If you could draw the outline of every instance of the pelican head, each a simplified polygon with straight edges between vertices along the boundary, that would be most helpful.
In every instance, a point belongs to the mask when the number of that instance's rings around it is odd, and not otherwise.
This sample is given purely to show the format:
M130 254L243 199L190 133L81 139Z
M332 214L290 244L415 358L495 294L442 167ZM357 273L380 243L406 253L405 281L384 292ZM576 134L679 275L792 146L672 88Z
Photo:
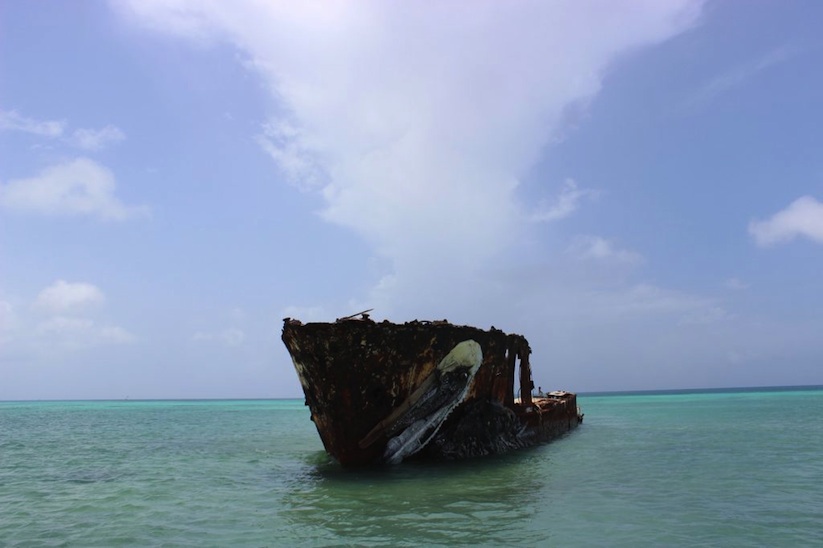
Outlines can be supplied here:
M473 377L482 362L482 351L480 345L473 340L467 340L457 344L440 362L437 367L437 371L442 375L447 374L464 372Z

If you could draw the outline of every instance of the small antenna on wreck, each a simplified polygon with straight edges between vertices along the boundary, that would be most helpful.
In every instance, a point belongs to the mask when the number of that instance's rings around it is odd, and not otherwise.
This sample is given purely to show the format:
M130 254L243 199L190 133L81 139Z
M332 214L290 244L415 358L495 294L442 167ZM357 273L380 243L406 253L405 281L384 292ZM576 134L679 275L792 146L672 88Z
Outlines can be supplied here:
M362 318L359 318L365 320L369 319L368 313L374 310L373 307L372 309L368 309L345 317L339 318L335 321L342 321L347 320L354 319L359 316Z

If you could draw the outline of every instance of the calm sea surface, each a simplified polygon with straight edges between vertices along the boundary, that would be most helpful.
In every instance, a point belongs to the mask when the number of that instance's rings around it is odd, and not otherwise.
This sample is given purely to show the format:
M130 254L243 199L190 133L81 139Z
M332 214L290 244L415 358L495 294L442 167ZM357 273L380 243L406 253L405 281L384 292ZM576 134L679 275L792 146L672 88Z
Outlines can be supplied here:
M90 546L151 545L224 546L430 545L613 546L823 546L823 388L808 389L580 396L579 402L587 416L580 429L552 444L501 457L446 464L407 464L370 472L346 472L328 459L302 401L0 402L0 546Z

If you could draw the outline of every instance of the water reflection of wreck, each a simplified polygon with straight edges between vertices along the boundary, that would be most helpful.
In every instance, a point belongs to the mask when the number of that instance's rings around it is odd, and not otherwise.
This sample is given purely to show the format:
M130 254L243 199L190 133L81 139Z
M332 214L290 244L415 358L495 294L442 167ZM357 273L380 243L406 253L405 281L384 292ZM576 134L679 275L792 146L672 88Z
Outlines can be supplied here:
M415 321L402 324L372 321L364 314L330 323L303 323L286 317L282 337L295 365L313 420L328 453L345 466L360 466L384 462L395 463L410 458L439 458L452 459L499 453L548 441L576 427L582 420L575 394L563 391L551 392L545 397L533 398L528 342L523 336L505 333L492 327L489 331L437 321ZM515 385L522 387L522 398L516 398Z

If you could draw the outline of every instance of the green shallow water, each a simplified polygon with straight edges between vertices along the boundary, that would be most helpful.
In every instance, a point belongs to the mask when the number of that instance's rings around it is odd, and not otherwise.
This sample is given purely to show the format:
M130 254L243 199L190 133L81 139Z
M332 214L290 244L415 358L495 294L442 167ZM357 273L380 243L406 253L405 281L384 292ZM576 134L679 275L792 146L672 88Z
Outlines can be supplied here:
M580 396L579 402L587 416L581 428L557 442L501 457L443 464L406 464L377 471L343 471L326 456L303 401L0 402L0 546L303 546L366 545L395 546L445 545L708 546L822 545L823 533L823 390L806 390Z

